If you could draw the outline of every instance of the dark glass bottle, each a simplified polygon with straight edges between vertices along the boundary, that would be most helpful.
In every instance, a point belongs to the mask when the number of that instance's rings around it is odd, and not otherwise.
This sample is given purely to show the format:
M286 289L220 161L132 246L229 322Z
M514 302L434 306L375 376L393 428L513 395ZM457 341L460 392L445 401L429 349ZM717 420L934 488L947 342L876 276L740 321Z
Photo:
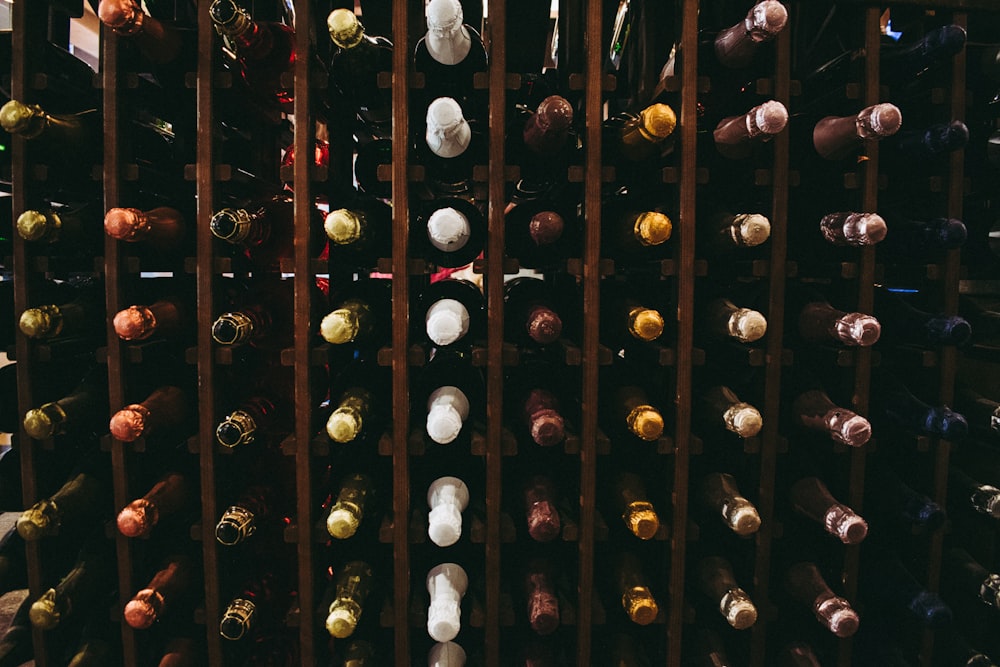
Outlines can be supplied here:
M763 419L758 409L748 403L741 400L731 388L721 385L717 385L701 391L698 400L698 409L705 424L715 428L722 427L740 437L746 438L756 436L763 426Z
M615 594L620 596L621 604L630 621L638 625L648 625L654 622L659 614L659 606L651 590L639 559L633 552L620 552L617 557L612 572Z
M25 431L31 438L42 439L69 434L80 436L90 433L102 432L108 409L107 376L105 369L98 367L88 373L74 389L64 397L29 410L24 416L23 425Z
M798 288L791 296L787 320L790 326L804 340L812 343L867 347L876 343L881 335L881 326L877 319L871 315L857 312L846 312L835 308L821 293L805 288Z
M953 592L957 599L976 602L1000 609L1000 574L988 570L961 547L953 547L945 551L942 569L942 576L945 589Z
M133 629L148 629L165 615L178 600L188 594L192 585L195 581L194 564L190 558L184 555L175 555L167 559L163 567L155 573L150 581L140 590L133 597L124 607L123 616L126 623Z
M787 386L786 396L791 398L791 416L793 421L808 430L827 435L834 441L852 447L860 447L867 443L871 437L871 424L866 418L847 408L837 405L828 395L817 377L799 368L790 379Z
M292 197L280 195L240 208L224 208L214 213L210 222L211 231L215 237L242 249L253 263L263 266L276 266L280 260L292 257L296 226L305 226L310 232L314 248L319 248L322 237L322 212L316 208L312 208L312 219L296 221Z
M896 556L884 556L866 564L860 569L864 591L872 604L897 617L908 617L925 627L939 628L951 623L953 616L952 610L937 594L928 590L919 583Z
M185 423L189 415L190 406L188 398L184 391L177 386L166 385L155 389L144 401L127 405L113 415L109 425L112 436L124 442L133 442L142 437L146 437L163 432L169 433Z
M412 317L414 321L423 323L422 329L423 334L430 343L438 347L457 345L467 346L485 336L486 314L484 297L481 288L471 281L455 278L450 278L433 282L421 292L417 308Z
M637 385L623 383L611 389L603 401L605 411L610 422L608 426L613 431L624 432L647 442L655 442L663 435L665 423L661 410L652 403L645 389Z
M557 538L561 531L561 520L556 505L556 494L554 485L550 477L540 474L527 478L524 489L524 501L528 533L531 538L538 542L549 542Z
M970 136L968 127L961 121L955 120L948 123L935 124L918 130L903 130L897 133L894 143L901 156L909 160L920 161L939 157L947 153L963 149L967 144Z
M148 60L156 65L164 65L172 62L180 56L184 45L181 35L175 26L152 16L144 12L139 2L135 0L100 0L97 10L97 15L102 23L113 30L116 35L122 36L134 43L141 54Z
M191 506L196 492L190 479L186 475L171 470L161 477L142 497L132 501L119 512L116 521L119 532L126 537L144 537L150 535L157 524L163 519L176 514Z
M877 390L872 393L873 414L879 414L901 429L920 435L935 436L954 441L961 441L968 433L968 425L964 416L951 410L947 405L929 405L914 395L902 381L884 370L877 374L873 383Z
M735 534L743 536L752 535L759 530L761 519L756 507L742 495L735 478L730 473L713 472L704 476L700 482L699 491L699 500L708 512L719 517Z
M505 254L518 260L519 265L526 268L541 269L554 268L575 250L576 216L567 207L550 199L541 198L518 203L513 206L509 206L505 214Z
M560 613L559 602L554 581L554 574L552 564L544 559L534 558L528 562L523 582L524 596L526 601L528 625L537 634L543 636L550 635L556 631L560 624Z
M731 339L740 343L751 343L761 339L765 335L767 328L767 319L759 312L749 308L739 306L728 298L721 297L709 301L705 306L699 318L699 323L705 333L710 337L725 340Z
M879 215L875 213L843 212L835 212L824 215L820 221L820 231L823 239L828 243L835 246L865 247L874 245L882 241L887 235L887 226L885 220Z
M480 419L484 406L484 382L481 372L472 366L470 356L450 349L439 349L434 351L429 362L420 373L418 379L419 391L414 394L416 414L426 413L425 430L430 439L439 444L449 444L460 439L464 440L470 433L469 422Z
M965 383L960 382L956 388L956 406L966 418L972 433L992 440L1000 436L1000 403L990 398L983 396Z
M541 279L522 275L507 281L504 286L505 312L505 337L511 342L533 346L542 346L552 344L562 337L564 319L559 312L571 306L560 299L557 288ZM561 300L564 305L558 305Z
M363 613L365 602L374 585L375 575L373 568L365 561L355 560L347 563L335 573L331 585L333 592L333 599L329 606L325 627L333 638L343 639L352 635Z
M392 102L390 88L381 89L378 84L379 72L392 72L392 44L386 37L366 35L363 25L350 9L336 9L326 18L330 37L336 47L331 54L329 66L328 96L336 92L345 100L371 132L378 136L388 137L391 130ZM328 103L332 108L337 102L331 96Z
M59 161L74 163L76 169L101 162L103 151L101 113L95 108L76 113L49 113L37 104L27 105L12 99L0 107L0 126L10 134L23 136L45 154Z
M94 205L77 206L48 207L35 210L26 210L19 215L15 223L17 232L20 237L39 248L49 248L55 255L68 251L87 253L103 252L103 239L100 233L100 224Z
M216 29L224 37L235 58L234 65L250 89L261 99L283 111L292 112L295 93L282 84L282 75L293 70L296 58L294 29L281 23L257 21L233 0L213 0L208 12Z
M876 288L874 292L875 298L875 310L881 323L886 327L884 331L889 339L925 346L962 345L969 341L972 334L971 325L963 318L956 315L951 316L939 313L926 312L907 302L903 297L884 288Z
M866 477L866 498L871 498L866 510L878 532L894 532L898 534L911 534L935 531L943 526L947 518L945 509L925 495L917 491L907 484L894 472L886 468L871 468Z
M638 342L653 342L660 338L663 333L665 324L664 319L659 310L649 305L648 300L636 294L627 283L618 283L605 280L602 284L601 305L600 338L604 344L617 347Z
M103 332L105 323L103 286L97 280L87 279L77 283L73 300L68 302L47 304L25 310L19 317L18 326L21 332L30 338L42 340L75 336L95 335Z
M107 235L119 240L132 243L141 243L153 250L169 252L178 248L184 239L186 231L186 224L183 216L178 210L168 207L159 207L144 211L134 208L111 208L105 215L104 228Z
M930 30L913 43L903 43L893 47L887 47L884 42L880 55L880 77L886 84L893 85L915 80L933 66L948 61L965 47L967 40L966 30L959 25L947 24Z
M650 540L656 535L660 527L660 519L653 504L648 499L645 486L641 476L635 473L627 472L621 472L615 476L613 487L613 496L615 509L619 512L626 526L633 535L644 540Z
M677 126L677 118L673 109L668 104L656 103L643 109L637 114L627 113L609 119L604 126L610 138L606 145L612 149L611 153L622 161L634 163L657 159L670 148L670 138Z
M816 565L810 562L800 562L789 567L784 576L785 588L793 599L811 609L820 623L837 637L850 637L857 631L860 621L859 616L847 600L834 594L827 584Z
M742 115L723 118L712 132L715 145L720 154L730 159L744 159L751 155L755 144L768 141L785 129L788 121L788 111L782 103L771 100L754 107Z
M104 539L103 535L88 540L81 549L75 564L56 586L49 589L33 602L29 611L29 618L34 627L43 630L51 630L79 615L85 614L97 604L102 595L112 587L114 578L114 560L112 554L112 541Z
M433 0L425 5L427 33L417 42L414 53L414 66L416 71L424 74L423 98L426 104L437 97L452 97L468 112L470 117L485 118L485 97L482 92L474 90L474 78L476 73L487 72L487 54L480 35L474 27L465 23L462 5L456 0Z
M87 456L76 468L61 487L52 495L39 501L21 514L16 523L17 531L25 541L34 541L57 535L79 535L93 528L100 517L111 510L111 491L106 462Z
M723 206L706 201L698 203L699 219L698 243L706 252L716 255L726 255L737 249L755 247L764 243L770 238L771 224L767 216L759 213L732 213Z
M392 288L390 279L371 278L351 282L333 294L330 302L334 307L320 320L319 331L322 338L333 345L353 345L357 347L372 348L387 340L391 335L391 300Z
M506 388L509 397L507 405L513 429L518 435L526 434L531 441L542 447L552 447L564 441L566 434L566 419L564 415L563 401L560 397L564 391L564 385L559 368L542 361L532 361L528 364L526 359L508 378Z
M254 284L240 308L219 315L212 326L212 337L219 345L234 346L250 345L262 349L279 349L290 345L293 332L292 303L293 281L279 279L275 276L266 276ZM327 286L325 282L318 280L314 284L315 290L312 300L313 307L318 307L325 299L324 291Z
M602 229L602 256L618 259L639 261L665 258L667 249L666 242L672 237L673 223L668 215L655 206L645 210L633 210L627 205L619 206L613 201L605 208Z
M227 414L218 425L216 429L216 442L227 448L242 447L258 442L273 444L276 438L291 429L293 407L291 397L287 387L277 389L273 387L256 392L242 400L236 409Z
M425 178L431 190L437 197L469 194L475 165L485 162L485 138L479 130L479 126L475 119L470 119L466 110L455 100L449 97L438 97L427 105L423 131L418 138L416 148L419 159L425 170Z
M816 477L802 477L792 484L789 491L792 507L799 513L820 524L825 531L838 538L845 544L860 544L868 534L868 523L848 506L838 501L829 491L823 481Z
M353 473L344 477L338 488L335 502L331 505L326 520L326 528L331 537L338 539L347 539L355 535L365 516L365 510L370 498L376 491L371 476L363 473Z
M758 615L757 610L749 595L738 585L730 562L723 557L709 556L701 559L697 566L697 574L698 588L719 610L730 626L738 630L745 630L754 625Z
M480 255L486 243L486 220L480 207L471 200L460 197L440 197L423 204L418 209L415 221L411 228L415 255L422 256L435 265L448 268L453 268L467 265Z
M972 514L981 514L993 519L1000 519L1000 489L991 485L980 482L956 466L949 466L949 483L948 506L959 513Z
M330 392L330 405L332 409L326 423L326 434L335 442L342 444L366 442L373 438L381 436L386 424L391 383L388 368L376 366L370 359L361 358L353 361L335 376Z
M278 617L286 611L291 599L291 592L282 575L274 572L265 572L248 579L239 591L228 603L219 624L220 635L226 640L239 641L256 629L270 627L276 624Z
M886 214L890 231L883 246L892 261L904 261L912 256L920 257L928 254L962 247L967 240L968 232L966 225L960 220L953 218L920 218L914 219L900 215Z
M188 331L192 324L187 301L180 297L167 296L147 305L141 304L133 305L116 313L112 319L112 325L117 335L124 341L145 340L157 335L169 339Z
M776 0L762 0L751 7L746 17L740 22L719 32L714 39L715 60L724 67L736 69L748 67L762 44L774 40L787 23L788 13L785 7Z
M392 256L392 208L381 200L369 197L358 197L347 207L332 210L326 215L323 226L328 240L329 254L331 261L359 267L374 267L380 258Z
M566 171L579 142L573 131L574 112L572 104L561 95L549 95L540 101L534 109L522 104L517 105L508 130L507 148L508 162L519 165L520 180L516 187L520 194L514 194L515 200L529 192L540 193L566 182Z
M216 537L220 544L231 546L239 544L253 536L259 528L266 527L280 520L277 491L274 487L266 484L251 484L242 490L234 504L229 506L222 515L216 526Z
M863 146L865 141L875 141L896 134L902 124L902 114L898 108L891 104L884 103L867 107L855 115L845 116L828 116L820 120L815 126L813 132L813 144L816 151L821 157L830 160L841 160L847 158Z

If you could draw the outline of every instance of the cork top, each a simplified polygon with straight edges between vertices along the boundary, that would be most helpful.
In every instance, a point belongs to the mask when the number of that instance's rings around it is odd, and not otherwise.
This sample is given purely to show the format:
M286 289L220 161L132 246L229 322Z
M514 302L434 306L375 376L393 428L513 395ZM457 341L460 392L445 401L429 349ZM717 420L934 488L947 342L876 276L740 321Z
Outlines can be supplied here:
M657 310L648 308L638 308L629 314L629 326L630 330L635 337L644 341L652 341L658 338L662 334L665 324L662 316Z
M329 239L338 245L347 245L358 241L361 237L362 227L360 218L353 212L345 208L341 208L328 213L324 221L324 229Z
M16 228L19 235L26 241L36 241L44 238L51 229L58 228L58 217L53 216L52 218L36 210L26 210L18 218L16 222Z
M360 324L358 316L353 310L345 308L338 308L324 317L320 325L320 335L328 342L334 344L344 344L353 341L360 332Z
M138 209L132 208L112 208L105 214L104 227L107 235L119 240L131 240L142 231L146 223L145 215Z
M155 504L144 498L140 498L133 501L124 507L118 515L116 521L119 532L126 537L134 538L148 535L159 520L159 512Z
M636 219L634 229L636 238L643 246L654 246L662 244L670 238L672 231L672 223L669 217L660 212L649 211L640 214Z
M146 419L150 412L137 403L125 407L115 413L110 420L110 431L113 437L124 442L133 442L143 435L146 428Z
M677 120L675 112L668 104L658 103L645 108L641 113L642 123L643 130L649 135L656 140L660 140L664 139L674 132L677 124Z
M40 111L40 108L35 105L26 105L18 101L12 99L0 107L0 125L3 129L12 134L23 134L29 131L31 126L31 122Z
M364 36L364 28L357 16L350 9L341 8L333 10L328 16L327 21L328 31L331 39L338 47L349 49L359 44Z

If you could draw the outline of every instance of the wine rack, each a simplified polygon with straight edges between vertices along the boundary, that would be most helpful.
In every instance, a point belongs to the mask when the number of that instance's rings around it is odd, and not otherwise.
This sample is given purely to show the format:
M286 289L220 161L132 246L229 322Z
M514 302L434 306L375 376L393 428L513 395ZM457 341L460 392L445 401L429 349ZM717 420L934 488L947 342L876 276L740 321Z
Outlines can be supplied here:
M679 99L676 157L662 176L676 191L672 256L661 265L676 311L673 346L658 369L667 390L656 398L669 414L667 436L652 457L662 478L645 480L647 487L666 490L668 529L655 540L659 556L649 574L660 593L660 617L643 635L654 664L684 664L699 616L690 597L691 551L705 533L696 525L696 473L725 444L701 435L696 413L695 381L707 363L696 328L702 289L715 275L696 245L698 192L713 179L712 165L701 162L698 115L705 70L699 67L699 1L642 2L649 39L670 39L658 26L674 24L680 66L665 84ZM567 664L596 665L608 660L607 620L617 605L601 588L610 518L598 510L598 471L609 461L629 454L601 431L599 406L606 397L600 371L611 363L599 337L601 286L610 265L602 251L602 184L608 176L603 141L604 105L616 82L605 71L604 44L607 0L560 0L558 22L560 83L580 101L584 227L581 255L571 260L582 301L578 438L562 453L571 463L575 526L560 548L573 582L559 638L567 643ZM391 460L391 491L377 546L392 569L378 576L388 583L369 611L393 655L377 662L402 667L423 662L418 609L423 602L423 572L413 566L431 557L414 535L423 490L413 485L413 469L426 464L415 454L411 434L420 417L411 412L411 391L416 373L410 318L411 296L427 276L410 247L412 113L407 102L416 87L410 54L425 26L413 2L392 3L393 73L381 82L393 96L391 182L393 206L392 256L379 265L392 274L392 342L379 352L379 364L391 367L391 428L377 445L380 458ZM518 636L512 628L511 583L504 579L518 556L504 476L516 469L504 412L504 375L513 358L504 339L505 208L509 176L505 159L506 98L518 84L502 45L518 25L504 0L489 0L484 36L490 59L485 85L489 92L486 249L481 261L488 322L487 342L476 358L486 377L485 425L477 448L484 471L483 513L469 555L481 580L466 649L488 667L511 663ZM756 624L729 648L741 664L774 665L781 641L782 576L775 553L790 547L778 521L781 490L793 481L782 476L782 463L799 444L783 424L783 378L800 359L782 334L796 314L787 309L786 287L804 274L806 257L789 250L796 203L802 198L792 135L786 130L769 143L767 166L758 168L756 193L770 204L772 228L767 252L757 256L751 276L761 287L769 327L763 348L744 365L755 368L763 431L741 443L747 462L742 491L753 500L763 521L755 539L736 545L734 553L753 553L742 581L761 613ZM197 429L185 444L200 469L200 516L189 532L200 547L205 586L195 620L203 629L206 665L235 664L216 628L226 604L222 584L228 564L214 533L230 466L215 442L215 429L227 385L210 329L218 309L213 289L222 259L209 225L218 197L220 157L214 149L213 120L228 87L207 0L198 2L197 64L186 80L196 116L196 160L192 167L194 253L175 274L194 273L198 336L186 359L197 371ZM281 270L293 274L294 345L281 353L281 362L294 370L294 432L279 445L295 471L294 519L284 530L284 541L294 546L297 594L283 624L297 639L300 664L317 665L330 654L321 610L328 556L314 529L319 523L317 469L325 464L332 448L317 444L312 384L326 358L310 336L317 329L315 274L344 280L344 269L316 260L319 250L299 225L292 258ZM127 167L120 144L130 72L121 37L104 28L99 78L104 116L103 208L122 206ZM912 449L932 470L926 494L946 504L952 443L935 437L897 444L879 439L877 430L871 447L832 449L833 474L844 481L839 498L863 514L869 459L895 444ZM351 124L330 111L330 163L325 171L300 158L291 169L296 221L310 219L316 194L333 192L351 181ZM64 15L40 2L13 2L12 98L31 100L37 88L32 49ZM133 541L115 532L118 598L111 615L119 623L124 666L150 665L149 640L121 620L121 609L145 580ZM864 46L856 99L860 107L885 101L880 85L880 18L886 7L866 0L841 0L842 10L856 19L857 40ZM839 265L838 284L850 292L853 309L873 312L876 283L894 278L870 245ZM311 155L316 137L312 101L323 92L311 57L298 57L294 72L294 154ZM868 416L880 350L860 346L827 361L846 379L853 411ZM840 165L861 211L877 211L883 193L878 144L871 143L857 164ZM127 306L125 291L135 272L129 248L108 236L99 270L104 276L108 314ZM799 89L792 75L792 24L773 44L773 67L755 82L794 112ZM958 314L962 256L958 249L943 252L923 273L936 286L939 312ZM139 448L111 439L110 453L116 510L139 495L132 474L146 464ZM934 175L936 190L948 217L962 219L966 177L964 151L955 151ZM25 507L52 493L38 482L49 444L21 432L14 439L21 456ZM111 412L128 402L129 349L111 330L101 352L107 366ZM998 9L992 0L911 0L884 4L935 9L960 26ZM15 347L20 413L33 407L39 345L18 334ZM314 26L323 24L329 3L293 0L298 54L317 51ZM13 244L15 311L33 305L28 276L37 271L36 254L16 235ZM13 137L13 211L28 209L38 183L31 176L24 139ZM839 590L852 602L858 600L864 546L838 547L835 567ZM950 119L965 118L968 59L965 50L954 57L943 94ZM960 351L946 345L924 363L935 367L937 400L953 402ZM932 591L940 588L945 532L937 531L922 545L925 569L913 574ZM30 596L38 597L47 588L43 542L27 542ZM852 640L818 641L825 664L854 665ZM643 52L641 89L652 90L668 48ZM42 667L60 663L50 635L34 629L35 663ZM913 650L922 666L936 665L934 633L924 630ZM806 0L787 1L790 17Z

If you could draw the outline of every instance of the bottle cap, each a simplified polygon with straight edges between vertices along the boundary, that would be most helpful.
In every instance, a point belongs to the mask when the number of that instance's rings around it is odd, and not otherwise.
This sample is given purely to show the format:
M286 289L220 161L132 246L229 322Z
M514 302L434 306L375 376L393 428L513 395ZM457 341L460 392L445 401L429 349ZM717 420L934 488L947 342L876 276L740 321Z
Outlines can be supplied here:
M960 220L952 218L945 219L941 218L933 221L929 224L932 228L931 233L939 245L946 249L952 249L960 247L964 244L968 236L967 226Z
M542 345L550 344L558 340L562 332L562 321L559 315L548 307L538 305L529 312L525 325L529 338Z
M361 221L357 214L345 208L341 208L328 213L324 221L324 228L328 238L337 245L346 245L357 242L361 237L362 230Z
M138 31L139 24L143 15L142 10L134 0L100 0L97 12L100 21L117 32L124 34L131 34Z
M245 313L237 311L222 314L214 322L212 328L212 337L218 344L237 346L249 342L253 335L254 324L250 316Z
M11 99L0 108L0 125L3 129L12 134L26 134L31 127L32 121L40 110L36 105L26 105L16 100Z
M662 244L670 238L672 231L672 223L669 217L662 213L653 211L641 213L635 220L634 229L635 238L644 246L654 246Z
M146 306L133 305L116 313L113 319L113 327L118 337L124 340L141 340L152 335L157 324L155 316L151 309Z
M257 430L257 424L252 414L245 410L238 409L229 414L216 428L216 439L220 445L231 448L252 443L254 441Z
M739 341L745 343L754 342L763 337L766 332L767 326L766 318L762 314L757 311L744 308L740 308L731 316L729 329L732 335L736 337Z
M884 137L893 135L898 131L901 126L902 121L901 112L895 105L887 103L878 104L873 107L869 118L870 126L877 137Z
M23 422L24 429L29 436L35 439L45 439L53 436L59 431L59 426L66 418L65 413L57 403L52 402L45 404L38 408L29 410L25 415Z
M675 131L677 120L675 112L669 105L661 103L657 103L647 107L641 112L642 124L642 129L655 141L663 140Z
M451 503L441 503L433 508L428 515L428 536L434 544L440 547L446 547L455 544L460 538L462 531L462 516L458 507Z
M662 334L664 327L664 321L660 313L656 309L642 308L635 308L629 315L629 329L633 336L644 341L652 341L658 338Z
M550 132L556 133L565 131L570 127L573 121L573 108L569 101L558 95L550 95L542 100L536 110L535 121L538 126Z
M738 403L729 407L726 411L723 418L726 424L727 429L744 438L752 437L758 434L762 427L762 417L759 411L754 407L747 403Z
M340 8L332 11L328 16L327 25L331 40L340 48L349 49L360 43L364 36L364 28L357 16L350 9Z
M950 441L955 442L962 440L968 435L968 423L964 415L953 411L945 405L935 410L936 414L936 423L931 427L943 438Z
M428 611L427 630L432 639L439 642L447 642L457 637L461 627L459 604L452 601L436 602L432 601Z
M962 346L968 341L972 333L971 326L968 321L959 316L933 315L925 323L925 330L928 341L936 345L947 345Z
M50 217L36 210L26 210L18 218L16 222L17 233L26 241L36 241L45 237L51 230L59 228L59 217L54 215Z
M224 208L214 213L210 221L210 230L215 238L234 244L242 242L249 236L252 226L253 218L246 209Z
M834 323L834 335L846 345L868 347L875 344L880 337L881 329L879 321L873 316L855 312L846 314Z
M129 241L134 241L138 235L148 229L148 218L141 210L134 208L113 208L107 211L104 220L104 228L107 235L118 240Z
M425 330L429 339L437 345L442 346L450 345L465 336L469 329L470 323L470 316L466 307L460 301L453 299L439 299L428 308L425 315Z
M235 19L239 13L239 8L233 0L214 0L210 8L210 15L213 21L218 24L224 25L229 23Z
M220 635L225 639L235 641L241 639L250 629L253 623L256 609L253 601L242 598L237 598L232 601L227 608L220 622Z
M353 441L361 432L363 425L362 417L358 411L354 409L341 407L333 411L328 419L326 427L327 434L333 442L346 443Z
M565 437L565 426L563 418L558 411L551 409L542 409L530 414L530 433L533 441L540 446L553 446L563 441Z
M22 333L30 338L42 339L57 336L62 328L62 319L58 306L50 305L25 310L19 319L19 327Z
M450 641L436 643L431 649L428 654L428 667L462 667L466 664L467 656L463 648L459 645Z
M427 110L426 119L426 141L428 146L435 155L444 158L453 158L465 151L471 140L471 129L463 114L462 108L457 101L449 97L440 97L432 101Z
M663 432L664 428L664 421L662 416L652 405L641 405L634 408L626 418L626 423L633 434L645 441L654 441L659 439Z
M348 637L354 632L358 620L350 609L339 605L335 602L330 610L326 620L326 629L332 637L342 639Z
M760 214L741 214L734 217L733 222L733 228L734 239L738 245L746 247L755 247L767 241L770 235L771 226L768 218Z
M57 606L56 591L54 588L50 588L37 600L32 604L29 610L29 617L30 621L34 627L44 630L51 630L55 628L59 625L61 618L61 614Z
M142 589L125 606L123 614L126 623L134 629L148 629L156 621L164 606L164 599L161 593L152 589Z
M463 428L463 417L451 404L435 405L428 413L426 423L426 429L429 437L438 444L449 444L457 438Z
M34 541L55 534L58 530L60 524L59 519L60 513L56 504L50 499L44 499L23 512L16 522L16 527L19 534L25 541Z
M639 538L645 540L650 540L655 536L660 526L659 518L651 503L643 501L637 501L629 504L623 516L623 518L630 531Z
M320 325L320 335L328 342L332 344L344 344L354 341L360 331L360 323L357 314L349 308L338 308L324 317Z
M159 511L155 504L144 498L140 498L131 502L118 514L117 521L118 530L123 536L134 538L148 535L159 520Z
M461 249L467 244L471 236L471 226L466 216L454 208L448 207L443 207L434 211L427 220L427 235L432 246L443 252L453 252Z
M542 211L534 215L528 223L528 230L529 236L536 246L543 246L553 244L561 238L565 225L564 219L557 213L553 211Z
M871 424L867 419L848 410L836 409L827 421L831 426L830 431L832 439L848 446L859 447L867 443L871 436Z
M228 508L216 526L216 538L222 544L229 546L234 545L253 535L256 530L255 517L251 511L241 506L235 505Z
M938 595L925 589L916 594L908 604L908 608L919 620L922 624L932 628L940 628L950 623L953 618L952 610Z
M143 435L146 429L147 419L150 415L150 410L139 404L132 404L116 412L112 417L109 425L111 434L115 439L125 442L133 442Z
M755 5L751 10L746 21L746 26L752 40L756 42L768 41L777 36L787 23L787 10L782 3L777 0L764 0Z
M741 497L737 497L725 509L724 516L728 524L733 531L739 535L744 536L750 535L755 533L759 530L761 523L761 519L757 510L749 501Z
M561 522L558 511L550 501L540 501L532 504L527 511L528 534L537 542L549 542L558 537L561 531Z
M360 525L360 521L356 513L347 508L343 507L339 508L335 506L331 511L327 519L327 529L329 534L336 539L347 539L353 536Z
M638 625L648 625L654 622L659 612L658 606L649 589L644 586L635 586L626 591L623 595L623 606L630 619Z
M758 614L757 609L747 594L740 588L734 588L727 591L723 596L720 602L720 609L730 626L738 630L743 630L749 628L756 622Z
M770 100L758 106L752 111L754 114L754 123L757 129L762 133L766 135L774 135L779 133L786 127L788 120L788 112L785 106L781 102Z
M558 629L560 622L559 604L556 596L549 591L536 591L534 595L530 595L528 614L530 626L535 633L542 636L550 635Z
M464 16L461 4L456 0L430 0L425 7L426 24L429 31L441 32L447 34L457 25L461 25L464 20Z

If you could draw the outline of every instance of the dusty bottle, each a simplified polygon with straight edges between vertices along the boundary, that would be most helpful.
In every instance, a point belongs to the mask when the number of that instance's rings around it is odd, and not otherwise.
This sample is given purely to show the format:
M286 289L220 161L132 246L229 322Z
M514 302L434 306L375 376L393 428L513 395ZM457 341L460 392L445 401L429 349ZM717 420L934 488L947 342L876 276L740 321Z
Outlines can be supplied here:
M190 505L194 490L187 476L176 472L168 472L155 483L142 497L132 501L119 512L116 522L120 533L127 537L141 537L148 536L161 519L177 513Z
M123 616L127 624L134 629L148 629L168 612L177 599L188 593L194 579L193 564L190 558L179 555L168 559L164 567L155 573L145 587L138 591L124 607Z
M364 608L364 604L374 582L374 572L371 566L362 561L351 561L343 566L335 575L332 585L334 589L334 598L329 607L325 625L327 630L332 637L343 639L353 634Z
M134 208L112 208L107 211L104 221L104 228L107 235L119 240L132 243L141 243L155 251L170 251L179 247L184 239L186 231L186 223L182 214L176 209L164 206L146 210Z
M623 472L616 475L614 482L614 499L616 508L620 513L627 528L637 537L644 540L652 539L660 528L660 521L654 505L648 500L645 486L640 475L633 473Z
M791 506L799 513L819 523L829 533L837 537L845 544L858 544L864 540L868 531L868 523L846 505L837 501L829 491L823 481L816 477L803 477L793 483L790 489Z
M354 473L346 477L341 483L335 502L330 508L326 521L327 532L336 539L346 539L352 537L356 532L364 517L366 505L374 492L373 481L370 476L362 473Z
M718 514L726 525L738 535L745 536L756 533L760 526L761 519L755 506L748 500L741 495L739 488L734 477L728 473L714 472L705 476L700 483L700 501L714 514Z
M166 385L155 389L144 401L127 405L112 415L109 426L112 437L125 442L133 442L142 437L149 437L163 431L168 432L184 424L188 417L190 408L188 398L185 392L177 386Z
M434 544L441 547L451 546L459 540L462 532L462 513L468 506L470 498L469 490L465 482L454 476L445 476L434 480L428 488L427 495L427 502L430 509L427 519L429 537Z
M834 594L825 581L816 565L810 562L800 562L791 566L785 573L785 588L794 599L811 609L819 622L837 637L850 637L858 630L860 620L858 615L847 600Z
M729 561L722 557L710 556L701 559L698 565L698 579L700 591L716 604L729 625L738 630L743 630L752 626L757 620L757 610L749 596L738 584Z
M443 563L429 570L426 579L426 586L430 599L427 615L427 630L431 638L439 642L447 642L453 640L459 633L461 626L461 601L468 588L468 577L464 569L456 563Z

